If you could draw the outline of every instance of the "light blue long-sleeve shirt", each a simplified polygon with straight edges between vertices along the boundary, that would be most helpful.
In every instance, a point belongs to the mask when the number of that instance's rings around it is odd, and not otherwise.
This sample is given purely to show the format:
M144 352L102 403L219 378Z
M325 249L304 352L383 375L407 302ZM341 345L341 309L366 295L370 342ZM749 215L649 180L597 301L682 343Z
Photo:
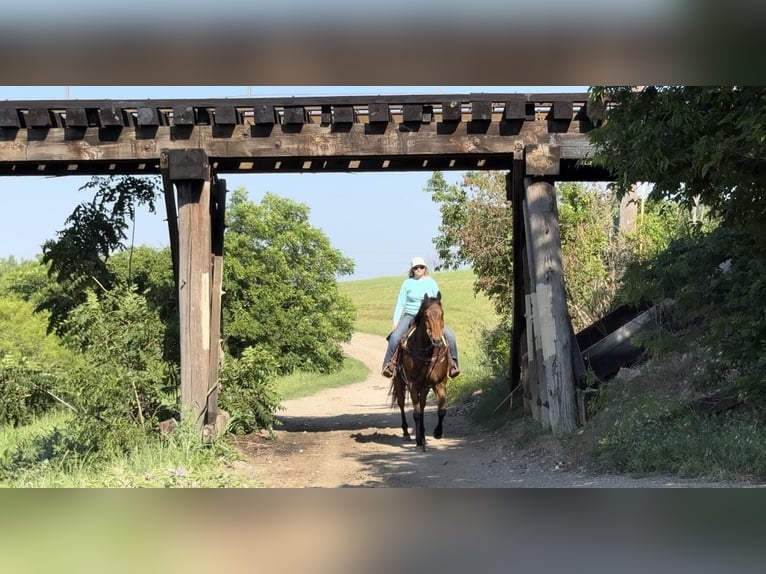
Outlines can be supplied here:
M439 290L437 283L431 276L425 276L420 279L408 278L403 282L398 295L393 317L393 323L396 324L401 318L403 314L416 315L426 294L432 297L436 296Z

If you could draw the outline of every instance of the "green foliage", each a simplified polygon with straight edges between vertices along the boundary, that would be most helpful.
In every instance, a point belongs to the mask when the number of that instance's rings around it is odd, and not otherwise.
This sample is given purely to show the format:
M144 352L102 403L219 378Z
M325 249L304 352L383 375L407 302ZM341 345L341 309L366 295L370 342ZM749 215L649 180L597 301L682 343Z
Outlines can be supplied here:
M339 343L350 340L355 312L350 301L338 290L336 277L351 274L354 263L332 247L322 231L310 226L307 206L267 193L259 206L248 201L245 190L240 188L232 193L227 211L227 228L225 239L227 263L224 267L224 319L227 347L231 356L240 357L248 347L268 349L271 355L278 358L278 371L286 374L297 369L328 372L339 367L344 357Z
M249 347L245 349L239 358L227 358L221 370L220 378L222 390L219 396L219 403L231 416L229 431L239 434L244 434L260 429L271 430L279 422L275 414L280 405L280 397L274 382L279 363L277 358L266 349Z
M54 402L48 391L55 388L56 378L53 374L38 367L32 366L24 359L5 354L0 360L0 425L7 424L18 426L30 422L33 416L47 411L53 406Z
M766 315L762 303L766 296L766 253L757 251L758 244L747 231L721 227L709 233L696 232L673 242L667 250L650 259L632 266L627 273L622 299L630 302L642 299L658 302L667 299L673 299L672 314L675 322L700 344L715 350L730 369L737 373L737 380L744 398L760 402L766 400L766 386L762 375L766 366Z
M503 317L495 328L486 328L482 330L480 339L483 352L482 360L493 376L507 378L509 371L511 336L512 330L509 317Z
M79 454L69 449L69 442L63 430L72 426L74 414L52 413L35 421L35 424L19 428L0 428L0 485L18 488L225 488L259 486L253 478L233 469L231 462L240 457L224 439L204 444L194 421L190 419L183 420L173 433L161 440L151 440L132 449L129 456L117 456L108 458Z
M628 262L644 253L652 253L664 246L688 216L679 207L668 202L647 204L638 219L637 230L629 235L616 232L614 222L618 206L615 196L608 191L578 183L559 183L556 188L558 196L558 212L568 307L575 329L585 327L613 308L621 277ZM475 289L490 298L501 316L511 314L513 290L512 218L506 195L506 176L499 172L469 172L459 186L448 185L440 173L436 171L425 189L440 206L443 221L434 242L446 268L455 268L465 264L470 265L476 274Z
M756 416L728 415L720 419L696 413L692 410L673 403L657 402L648 397L630 403L608 432L598 440L597 461L611 470L636 474L671 473L686 477L700 477L712 479L741 478L763 478L766 474L766 432Z
M12 296L37 305L42 301L41 296L45 291L52 288L55 283L48 275L47 267L38 260L17 262L12 257L0 263L0 296Z
M499 313L508 313L512 308L512 267L513 263L511 213L505 197L505 175L500 172L468 172L459 186L447 184L440 172L435 172L427 184L425 191L431 194L433 201L439 204L442 218L438 236L434 238L434 243L446 269L456 269L463 265L469 264L476 274L475 290L486 294L495 304Z
M0 424L9 423L16 425L27 423L34 416L44 412L54 405L53 397L66 370L77 362L77 357L62 347L57 337L46 334L46 317L33 313L33 305L25 301L0 297Z
M44 242L42 262L49 265L49 274L56 279L58 287L46 292L37 309L50 311L50 328L59 332L70 311L85 301L87 290L98 284L108 290L112 285L113 277L105 262L114 252L123 247L130 221L134 219L136 206L146 204L152 213L158 184L156 178L140 178L129 176L114 177L94 177L80 189L95 190L93 200L79 204L66 221L66 227L58 233L58 239Z
M165 334L163 347L166 360L176 363L180 363L179 349L180 343L178 304L178 296L173 276L172 261L169 248L158 249L143 246L132 249L128 249L115 253L107 262L108 269L118 283L131 286L144 297L149 308L157 313L165 328Z
M699 202L733 223L754 230L762 226L766 215L764 210L766 174L763 169L763 159L766 155L766 89L762 86L648 86L636 92L629 86L616 87L596 87L591 90L591 97L596 99L607 98L615 102L605 123L589 134L597 149L596 161L616 175L618 190L625 191L636 181L651 181L654 185L652 193L655 198L680 198L689 208Z
M119 288L103 294L100 300L92 291L86 294L86 302L72 311L64 326L66 345L84 355L85 364L71 372L66 388L69 401L77 410L78 416L73 424L73 439L79 451L102 452L106 455L127 451L144 442L146 435L160 418L166 418L175 411L177 380L177 370L162 358L163 326L156 313L149 309L143 297L125 288Z

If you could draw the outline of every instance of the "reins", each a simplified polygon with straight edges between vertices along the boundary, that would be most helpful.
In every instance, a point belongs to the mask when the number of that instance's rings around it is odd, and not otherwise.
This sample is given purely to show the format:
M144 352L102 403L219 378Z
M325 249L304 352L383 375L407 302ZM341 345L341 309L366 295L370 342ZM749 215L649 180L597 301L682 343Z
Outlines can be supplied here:
M426 309L421 309L413 320L414 328L409 331L403 346L403 351L411 357L416 362L424 363L428 366L427 375L430 376L438 364L446 361L448 354L448 347L445 335L442 333L441 340L443 344L439 349L428 336L420 336L428 341L425 346L421 346L413 348L411 344L416 333L426 327L422 323L426 322L425 313ZM406 369L401 361L399 367L401 377L409 389L411 387L411 383L406 374Z

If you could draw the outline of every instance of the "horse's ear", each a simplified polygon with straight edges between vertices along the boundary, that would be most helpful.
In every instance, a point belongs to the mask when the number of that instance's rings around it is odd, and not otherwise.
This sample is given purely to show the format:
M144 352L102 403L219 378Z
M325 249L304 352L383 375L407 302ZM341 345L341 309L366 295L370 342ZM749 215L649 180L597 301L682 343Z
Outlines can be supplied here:
M436 300L439 301L441 301L441 293L442 292L438 291L436 296Z

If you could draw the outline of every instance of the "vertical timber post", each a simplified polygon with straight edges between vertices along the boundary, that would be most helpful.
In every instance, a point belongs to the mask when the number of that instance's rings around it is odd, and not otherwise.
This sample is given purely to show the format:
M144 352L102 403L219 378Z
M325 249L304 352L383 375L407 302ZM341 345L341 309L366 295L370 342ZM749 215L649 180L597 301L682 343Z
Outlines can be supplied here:
M167 221L168 225L169 237L173 274L176 288L178 291L178 244L179 240L178 227L178 216L177 212L174 187L169 174L169 165L168 152L163 152L160 158L160 170L162 178Z
M536 265L535 261L534 242L530 225L529 208L528 201L525 191L522 203L522 219L525 236L525 247L522 258L524 286L528 360L528 380L527 395L530 411L533 419L538 421L546 428L550 428L545 399L546 380L543 362L541 332L538 323L535 272ZM525 189L528 182L525 178Z
M179 231L178 254L178 286L180 331L181 403L182 416L193 416L200 427L205 421L210 373L211 315L211 231L210 203L211 171L206 153L200 148L168 151L168 178L176 187L178 194L178 219Z
M554 434L571 433L576 427L575 385L571 353L571 333L565 293L555 189L551 183L542 179L531 180L526 187L529 216L528 222L534 255L533 275L536 295L535 330L540 332L542 359L546 387L545 392L550 427Z
M222 284L224 243L226 191L226 181L214 178L210 207L211 219L212 269L211 298L210 357L207 402L207 411L205 423L211 427L214 434L219 434L226 425L224 412L218 412L219 371L222 358L221 338Z
M525 332L524 323L524 297L522 257L523 241L522 205L523 197L523 160L514 160L512 170L506 177L506 198L511 201L512 215L513 285L513 304L510 377L511 392L521 384L521 342ZM520 175L516 170L521 170Z

